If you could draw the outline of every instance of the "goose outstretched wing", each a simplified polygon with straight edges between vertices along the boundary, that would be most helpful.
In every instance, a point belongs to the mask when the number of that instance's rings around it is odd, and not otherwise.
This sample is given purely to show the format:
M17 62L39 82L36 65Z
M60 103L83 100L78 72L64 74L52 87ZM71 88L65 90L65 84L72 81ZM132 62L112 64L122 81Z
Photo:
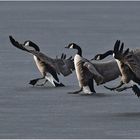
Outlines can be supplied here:
M140 79L140 49L132 50L130 52L129 48L124 51L123 49L124 45L124 43L122 43L120 48L120 44L116 46L114 46L114 57L120 61L122 63L126 64L136 76L136 77Z
M60 73L64 76L67 76L72 73L75 69L74 65L74 61L72 57L68 57L70 58L61 58L57 59L59 58L54 59L56 67Z
M10 40L13 45L14 46L19 49L23 50L30 53L34 55L41 61L48 65L49 65L55 69L58 74L60 74L60 72L63 76L67 76L72 73L72 72L75 68L74 67L74 62L72 57L66 58L66 55L65 54L61 54L63 55L59 58L51 58L41 52L33 50L31 50L24 46L26 45L22 44L21 44L17 41L11 36L9 36Z

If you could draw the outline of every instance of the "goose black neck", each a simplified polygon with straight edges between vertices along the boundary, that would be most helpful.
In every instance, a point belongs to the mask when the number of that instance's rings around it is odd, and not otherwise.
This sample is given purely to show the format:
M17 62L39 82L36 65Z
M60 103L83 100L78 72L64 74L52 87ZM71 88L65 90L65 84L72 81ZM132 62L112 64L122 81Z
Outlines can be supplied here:
M110 50L108 51L103 54L101 54L100 59L103 59L107 57L108 56L113 54L113 52L114 51Z
M30 41L30 45L35 48L36 51L40 52L40 49L39 48L34 42Z
M81 56L82 56L82 49L78 46L77 45L77 50L78 50L77 54Z
M37 45L33 42L29 40L28 40L24 42L25 45L28 41L29 45L29 46L33 47L36 51L40 52L40 50L38 46L39 45Z

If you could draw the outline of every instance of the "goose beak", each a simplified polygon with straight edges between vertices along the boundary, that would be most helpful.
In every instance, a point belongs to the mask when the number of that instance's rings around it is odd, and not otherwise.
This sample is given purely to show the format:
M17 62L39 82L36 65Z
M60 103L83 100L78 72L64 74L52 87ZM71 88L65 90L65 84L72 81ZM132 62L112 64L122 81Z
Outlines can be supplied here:
M64 47L68 49L69 47L68 46Z

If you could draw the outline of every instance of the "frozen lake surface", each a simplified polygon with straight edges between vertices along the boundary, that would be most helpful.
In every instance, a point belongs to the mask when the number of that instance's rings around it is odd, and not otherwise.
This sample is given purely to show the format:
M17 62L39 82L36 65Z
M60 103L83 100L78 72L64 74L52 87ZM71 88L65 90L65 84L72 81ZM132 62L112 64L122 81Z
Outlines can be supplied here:
M84 57L90 59L97 53L101 53L113 47L115 41L119 39L125 42L126 47L135 48L140 48L140 2L0 2L0 66L0 138L35 138L96 138L140 138L140 101L131 90L126 91L122 93L111 92L107 90L102 86L95 86L97 93L92 96L72 95L66 93L79 88L75 73L65 78L60 76L60 80L67 86L63 88L54 88L49 85L42 87L33 87L27 84L32 79L41 76L36 67L31 56L29 54L15 48L10 44L8 36L13 35L19 42L23 42L29 39L37 43L42 51L51 57L60 56L63 51L69 56L75 54L75 51L67 50L64 47L73 41L82 47ZM112 86L118 83L119 79L106 84Z

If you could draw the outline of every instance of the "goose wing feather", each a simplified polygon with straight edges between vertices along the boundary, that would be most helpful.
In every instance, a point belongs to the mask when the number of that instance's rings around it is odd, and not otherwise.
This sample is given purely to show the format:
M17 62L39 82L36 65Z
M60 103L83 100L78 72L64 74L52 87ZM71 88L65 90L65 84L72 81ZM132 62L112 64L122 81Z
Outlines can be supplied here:
M119 44L115 46L114 47L114 52L115 56L114 57L120 61L122 63L127 65L136 76L136 77L140 79L140 49L132 50L130 52L129 48L124 51L123 49L124 43L122 43L121 48L120 45L121 44ZM120 47L120 49L118 48Z
M85 66L88 70L89 72L90 70L90 75L88 76L92 75L92 76L96 82L98 84L96 85L103 84L104 83L104 79L102 74L98 71L94 65L94 64L89 61L88 61L84 63L84 68Z
M92 73L96 72L95 71L95 68L91 62L88 61L84 63L84 67L85 67Z
M125 56L124 57L122 60L123 63L128 65L131 70L133 71L136 76L136 77L140 79L140 50L138 51L131 51Z
M54 59L56 67L57 67L58 71L60 71L60 72L63 76L67 76L72 73L75 69L74 65L74 61L72 57L68 57L70 58L65 59L67 58L61 59Z
M86 78L88 82L89 78L90 80L92 76L93 78L93 73L94 73L92 69L93 65L89 60L83 57L81 61L80 61L78 65L82 65L78 67L82 68L80 70L80 72L82 76L80 77L84 77L85 80Z

